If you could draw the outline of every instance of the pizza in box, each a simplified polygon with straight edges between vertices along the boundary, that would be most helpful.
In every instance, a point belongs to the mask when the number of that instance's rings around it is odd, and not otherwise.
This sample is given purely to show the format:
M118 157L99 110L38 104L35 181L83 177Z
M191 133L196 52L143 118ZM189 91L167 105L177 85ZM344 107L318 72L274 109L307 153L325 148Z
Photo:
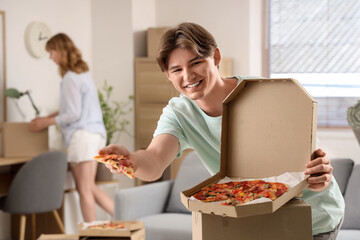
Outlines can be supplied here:
M202 188L196 193L193 196L194 198L203 202L221 202L222 205L232 206L236 206L240 205L262 198L266 198L274 201L288 191L289 187L285 184L280 182L270 182L262 180L247 180L245 181L233 181L218 183L211 184Z

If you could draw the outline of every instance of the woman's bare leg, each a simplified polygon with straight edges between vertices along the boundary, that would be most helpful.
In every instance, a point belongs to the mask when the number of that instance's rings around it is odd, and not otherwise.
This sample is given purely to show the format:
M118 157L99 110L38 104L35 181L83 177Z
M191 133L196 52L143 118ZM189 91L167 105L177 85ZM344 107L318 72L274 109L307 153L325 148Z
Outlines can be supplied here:
M97 162L93 161L86 161L72 166L71 168L75 181L77 190L79 194L80 198L80 204L83 217L85 222L90 222L96 220L96 214L95 201L106 211L113 216L113 211L114 205L112 199L104 192L96 186L95 181L96 170Z
M71 169L75 182L77 191L78 191L80 199L80 205L82 213L83 218L85 222L90 222L96 220L96 216L95 201L92 191L93 185L95 185L93 175L94 177L93 169L93 165L92 161L85 161L75 165L71 165Z
M112 216L113 216L114 210L114 204L112 199L101 189L95 184L94 183L93 193L96 203L108 213ZM94 161L93 160L94 175L94 179L95 179L97 168L98 162Z

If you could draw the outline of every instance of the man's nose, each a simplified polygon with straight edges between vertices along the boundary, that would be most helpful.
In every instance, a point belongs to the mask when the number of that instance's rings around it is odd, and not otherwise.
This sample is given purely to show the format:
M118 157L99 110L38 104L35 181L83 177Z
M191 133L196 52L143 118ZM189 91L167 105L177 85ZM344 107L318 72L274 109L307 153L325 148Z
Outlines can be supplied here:
M191 69L187 68L185 69L184 70L184 80L187 81L192 81L190 80L194 79L195 74Z

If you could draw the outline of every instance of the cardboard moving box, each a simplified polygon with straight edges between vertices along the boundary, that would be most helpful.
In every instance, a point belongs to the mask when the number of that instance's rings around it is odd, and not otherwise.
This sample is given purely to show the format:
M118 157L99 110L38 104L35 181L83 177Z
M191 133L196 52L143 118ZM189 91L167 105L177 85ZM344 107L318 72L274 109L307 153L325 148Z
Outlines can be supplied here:
M33 157L38 155L49 150L48 143L48 130L44 130L39 132L31 132L29 129L29 123L21 122L3 122L1 134L2 134L2 153L3 157Z
M220 172L196 186L181 193L182 203L191 211L213 214L224 216L239 217L249 216L274 212L291 199L300 194L307 185L305 177L295 186L276 200L262 203L231 206L209 203L189 198L203 187L217 182L225 177L245 179L260 179L280 175L286 172L295 172L302 173L305 169L305 165L310 159L315 149L316 137L316 111L317 105L314 100L296 80L292 79L248 79L242 81L229 95L223 102L221 149L221 161Z
M152 58L156 58L158 51L160 40L163 33L164 33L171 28L169 27L150 27L152 28L148 28L147 35L147 56Z
M272 239L281 240L312 240L312 229L311 206L302 200L298 199L293 199L274 213L253 216L241 218L224 217L220 216L201 213L193 211L192 220L193 233L192 240L221 240L225 239L248 240L268 240Z

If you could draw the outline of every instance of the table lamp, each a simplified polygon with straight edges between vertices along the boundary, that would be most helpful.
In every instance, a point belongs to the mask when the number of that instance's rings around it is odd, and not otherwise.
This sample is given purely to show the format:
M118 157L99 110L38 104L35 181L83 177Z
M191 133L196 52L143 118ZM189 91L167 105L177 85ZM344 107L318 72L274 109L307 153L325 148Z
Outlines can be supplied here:
M14 88L7 88L5 92L5 96L12 98L14 98L18 99L23 96L26 95L28 96L33 107L35 111L36 116L39 116L39 112L40 113L38 109L34 103L34 102L31 96L29 91L21 92Z

